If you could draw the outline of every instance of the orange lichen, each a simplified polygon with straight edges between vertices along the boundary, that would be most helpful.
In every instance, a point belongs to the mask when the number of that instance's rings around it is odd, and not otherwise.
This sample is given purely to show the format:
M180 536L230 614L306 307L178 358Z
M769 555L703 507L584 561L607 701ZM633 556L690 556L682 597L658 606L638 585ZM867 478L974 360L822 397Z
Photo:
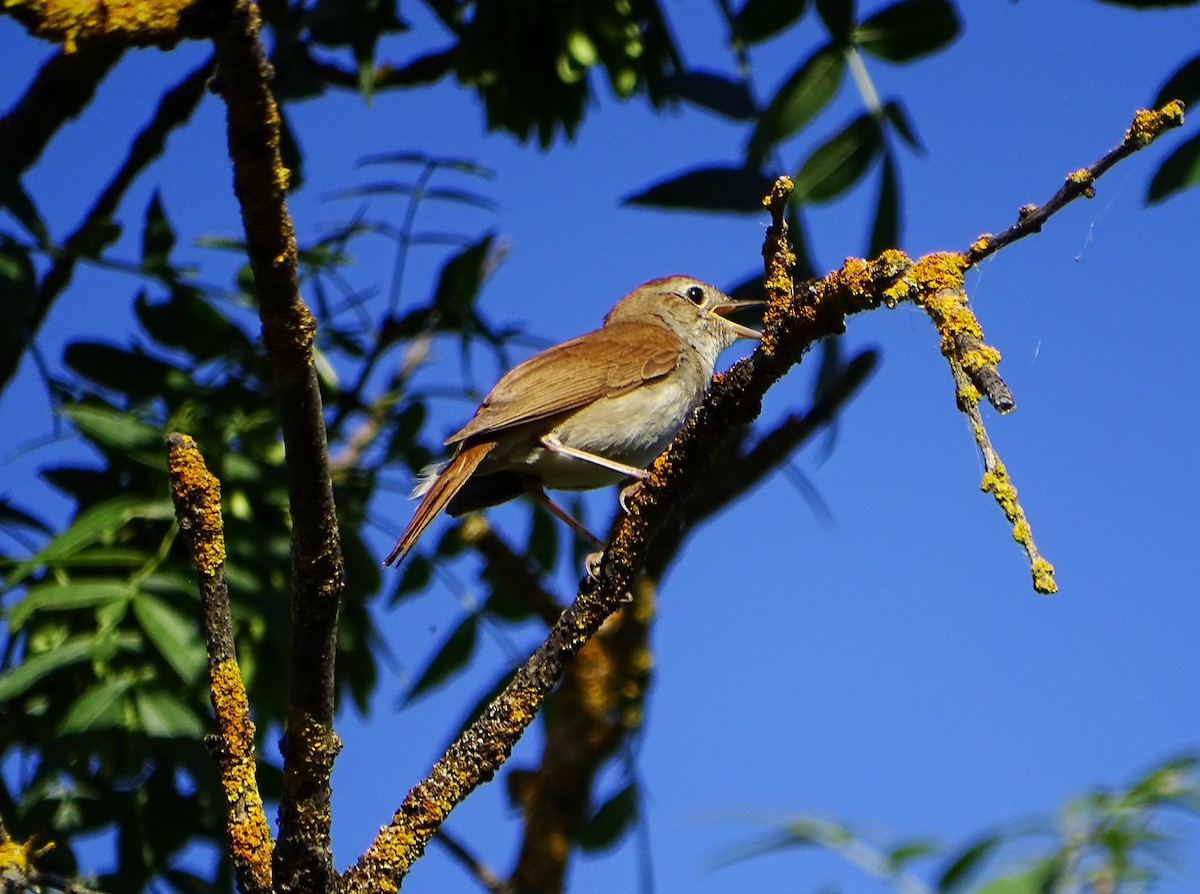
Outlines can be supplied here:
M1158 110L1142 109L1137 111L1133 123L1126 133L1124 142L1140 147L1147 145L1169 127L1179 126L1183 122L1184 106L1180 100L1173 100Z
M984 474L981 483L981 490L991 493L1011 524L1013 539L1023 547L1033 557L1037 553L1033 543L1031 530L1019 501L1016 489L1008 475L1005 466L997 460L993 468ZM1045 594L1057 592L1057 585L1053 578L1054 570L1051 564L1038 556L1031 564L1035 591Z
M1095 195L1095 189L1093 188L1094 176L1089 169L1084 168L1071 172L1067 177L1067 182L1081 187L1080 194L1087 198L1093 198Z
M178 435L171 438L168 454L168 468L172 493L180 526L185 532L195 565L200 572L208 577L214 575L225 558L220 482L208 469L194 439L186 435Z
M240 870L249 874L254 891L269 891L271 886L271 863L273 843L255 778L254 741L255 729L249 713L249 706L239 667L235 659L227 658L210 663L210 695L222 745L220 755L220 780L227 804L226 826L230 838L231 854Z
M790 176L786 175L781 175L776 180L772 186L771 190L762 200L763 206L770 208L777 205L778 203L785 202L794 189L794 182Z
M986 251L994 234L990 233L986 233L981 235L970 245L969 252L973 255L980 254Z

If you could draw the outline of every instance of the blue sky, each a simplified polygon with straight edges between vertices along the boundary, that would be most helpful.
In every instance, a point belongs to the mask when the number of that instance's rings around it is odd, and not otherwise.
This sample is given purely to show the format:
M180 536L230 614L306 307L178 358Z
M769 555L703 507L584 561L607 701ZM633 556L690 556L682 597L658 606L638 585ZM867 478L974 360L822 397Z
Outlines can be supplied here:
M654 685L637 759L658 891L813 890L833 878L855 893L887 890L833 858L799 851L707 873L706 868L748 830L734 820L807 812L851 822L881 839L929 835L957 843L994 825L1043 812L1096 785L1122 785L1152 763L1200 743L1200 573L1193 508L1200 486L1192 337L1200 323L1194 272L1200 192L1143 208L1146 182L1177 136L1123 163L1098 183L1098 193L968 275L968 291L1019 407L1007 417L988 416L992 436L1018 487L1041 551L1056 565L1061 593L1038 597L998 507L977 489L982 469L929 322L910 306L851 319L847 347L880 347L883 364L840 419L835 448L827 458L816 441L793 460L819 490L835 520L826 526L782 475L775 477L692 537L660 592ZM371 152L410 150L474 158L498 172L486 191L500 211L430 210L428 229L497 230L511 248L481 298L485 313L553 342L592 328L621 294L647 278L680 272L730 286L757 265L765 221L622 208L620 198L685 167L738 161L746 132L691 108L660 116L603 95L574 143L546 153L485 132L474 101L450 85L379 95L369 107L350 94L292 108L309 179L290 204L302 234L343 219L350 209L325 198L332 189L368 179L353 163ZM906 68L867 63L880 93L906 102L928 154L903 157L904 248L911 254L965 248L978 233L1006 228L1021 204L1048 199L1065 175L1117 144L1133 113L1196 48L1196 13L1138 13L1084 0L1019 4L994 1L963 4L966 33L945 53ZM436 756L462 712L503 667L530 652L537 638L489 639L470 675L401 710L399 696L477 594L465 572L378 621L400 669L383 683L371 718L343 717L344 748L334 776L337 863L350 864ZM203 47L186 45L169 54L142 50L124 61L81 122L66 129L26 181L60 235L75 224L160 92L203 58ZM157 185L181 237L180 257L208 265L214 253L190 246L195 237L237 232L219 101L212 96L121 208L131 227L118 251L136 254L136 223ZM56 505L32 475L71 445L19 450L52 425L41 385L29 361L0 404L0 448L9 496ZM124 340L131 282L114 274L91 272L53 312L43 346L50 363L80 333ZM500 783L490 785L453 814L448 827L502 872L509 866L513 832ZM850 199L808 217L821 270L863 253L873 198L861 189ZM732 72L709 3L666 4L689 63ZM590 894L637 884L638 848L632 843L574 866L571 891ZM47 49L1 18L0 103L7 107ZM765 97L812 47L808 32L767 43L755 56L756 85ZM406 883L410 890L478 890L435 846ZM403 471L394 473L395 495L379 505L372 540L381 556L408 516ZM814 131L784 150L790 164L860 109L851 85ZM764 420L805 405L812 377L797 369L769 395ZM1163 892L1200 888L1200 829L1193 821L1184 865ZM386 283L391 259L384 247L356 258L356 283ZM413 259L409 301L421 301L441 258L432 250ZM470 409L448 400L430 435L456 428ZM454 348L447 344L424 381L453 373ZM502 508L489 517L524 534L524 510ZM538 752L536 731L518 746L512 765L529 765ZM588 496L593 518L611 511L612 493ZM414 52L401 36L382 50L399 60Z

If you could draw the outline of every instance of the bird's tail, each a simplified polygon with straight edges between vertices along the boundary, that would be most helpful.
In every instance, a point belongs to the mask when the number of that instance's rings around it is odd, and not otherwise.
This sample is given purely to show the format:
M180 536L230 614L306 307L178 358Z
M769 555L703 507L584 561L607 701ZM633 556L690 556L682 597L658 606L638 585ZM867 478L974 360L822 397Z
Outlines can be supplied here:
M413 496L422 495L421 500L412 518L393 549L383 561L385 566L402 561L426 528L470 478L482 461L496 446L496 441L486 441L463 449L452 458L432 481L420 483Z

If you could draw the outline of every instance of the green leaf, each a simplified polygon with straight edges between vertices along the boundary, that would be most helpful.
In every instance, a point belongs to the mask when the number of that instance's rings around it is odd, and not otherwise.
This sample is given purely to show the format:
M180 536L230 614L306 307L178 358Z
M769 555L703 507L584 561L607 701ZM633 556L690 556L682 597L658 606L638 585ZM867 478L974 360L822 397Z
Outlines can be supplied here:
M199 737L205 732L205 724L192 708L172 694L160 689L147 690L139 688L134 695L134 701L142 730L149 735L159 738L185 738L194 739Z
M66 583L49 582L31 587L19 601L8 610L8 624L10 632L19 629L32 614L39 611L66 611L102 605L127 599L130 594L129 585L124 581L97 580Z
M132 414L112 407L92 404L75 404L64 406L60 409L61 414L70 420L81 433L100 444L125 454L149 462L154 468L162 468L160 457L163 434L160 429L143 423ZM154 459L146 459L145 451L154 451Z
M908 112L901 103L894 100L884 103L883 114L903 140L915 150L919 152L925 152L925 146L920 143L916 128L912 124L912 119L908 118Z
M37 274L28 250L6 235L0 234L0 293L4 299L4 312L0 316L0 355L9 356L18 352L27 343L38 303L37 292Z
M896 131L907 144L916 151L921 153L925 151L905 108L899 101L892 100L885 103L883 109L886 120L892 124Z
M876 257L885 250L898 247L900 226L899 217L899 193L894 163L889 152L884 151L878 197L867 256Z
M495 170L481 165L470 159L450 156L431 156L424 153L412 152L393 152L391 153L378 153L362 157L356 162L360 166L383 164L427 166L433 169L450 170L493 181L496 176Z
M750 168L711 167L693 169L658 183L641 192L623 199L623 203L631 205L714 212L756 214L762 212L761 199L770 190L773 179Z
M578 839L581 847L584 851L594 852L610 848L617 843L637 819L639 795L636 784L631 783L603 804L586 822L580 831Z
M169 271L169 255L176 242L176 235L166 215L159 191L155 189L144 218L142 241L142 256L141 265L143 270L154 273L163 273Z
M255 352L254 344L239 328L207 302L190 289L174 289L169 300L151 305L144 294L139 294L135 302L135 310L141 324L148 334L163 346L183 350L199 361L231 356L253 356Z
M139 349L128 349L98 342L74 342L67 345L63 354L63 361L78 373L100 386L142 400L161 395L165 381L170 374L177 371L175 366L147 354Z
M937 852L939 848L938 844L931 840L916 840L902 844L891 849L886 854L888 863L892 870L898 872L904 870L905 864Z
M39 518L15 506L6 498L0 498L0 525L11 527L22 527L31 529L43 534L51 534L53 529Z
M68 238L66 246L67 250L85 258L98 259L106 249L118 240L122 232L122 228L118 223L106 218L88 221Z
M883 144L878 122L869 114L864 113L819 147L811 154L795 177L795 198L800 201L816 203L832 200L848 190L864 176Z
M840 47L846 46L850 41L850 37L856 16L856 4L851 0L816 0L816 9L825 26L829 32L834 44Z
M455 672L466 665L474 651L477 639L478 617L471 614L451 633L420 676L406 697L406 702L410 702L423 693L434 688L447 679Z
M977 874L982 864L1004 841L1000 835L988 835L978 839L951 859L948 865L942 871L936 883L936 891L940 894L953 894L959 890Z
M735 15L732 22L734 35L747 43L757 43L783 31L799 19L804 13L808 5L808 0L746 0L745 4Z
M63 667L90 661L100 650L101 639L93 635L82 638L77 638L55 646L49 650L28 656L18 665L0 675L0 703L6 703L25 692L44 677Z
M32 200L22 186L19 174L6 163L0 163L0 209L6 209L30 234L40 246L48 246L50 242L49 233Z
M838 92L845 69L844 55L829 45L818 50L794 71L776 93L762 114L748 143L747 152L752 162L763 158L773 146L799 130L830 102Z
M1151 179L1146 200L1147 204L1154 204L1162 201L1177 193L1200 184L1200 134L1196 134L1181 144L1166 158Z
M199 680L207 664L205 648L198 634L199 618L183 614L166 603L142 591L137 595L132 604L134 614L147 638L153 645L163 660L176 672L183 682L190 685Z
M903 63L934 52L948 45L959 35L961 28L954 6L947 0L901 0L870 17L853 30L852 41L865 52L893 62Z
M397 195L408 196L417 196L421 199L437 200L477 207L496 212L499 207L495 201L474 191L451 188L428 188L421 190L411 184L389 181L380 181L337 190L328 194L325 198L332 199L359 198L363 197Z
M1186 105L1191 106L1200 98L1200 55L1184 64L1171 76L1161 89L1153 104L1154 108L1160 108L1168 102L1175 99L1183 101Z
M485 275L490 272L494 234L489 234L453 257L442 267L432 304L439 312L438 329L454 331L462 330L473 317L474 304Z
M1055 890L1054 886L1061 876L1061 864L1057 858L1052 857L1042 861L1028 871L1006 875L995 879L974 890L972 894L1045 894Z
M137 496L125 495L110 500L87 509L78 516L69 527L29 559L17 564L4 583L9 588L38 567L63 563L87 547L112 535L132 519L163 520L173 518L173 509L169 500L148 500Z
M85 691L68 709L56 728L58 734L82 733L121 726L124 718L124 698L132 686L134 681L127 679L117 679L100 683Z
M731 78L719 73L695 69L672 76L666 86L678 97L730 119L738 121L752 120L758 111L752 95L745 81Z

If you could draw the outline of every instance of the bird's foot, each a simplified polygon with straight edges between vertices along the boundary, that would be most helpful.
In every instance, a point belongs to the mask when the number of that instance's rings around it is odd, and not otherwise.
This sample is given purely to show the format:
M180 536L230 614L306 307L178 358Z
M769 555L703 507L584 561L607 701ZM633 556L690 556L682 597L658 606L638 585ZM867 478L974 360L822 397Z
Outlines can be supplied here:
M598 581L600 578L599 573L600 565L604 555L603 551L588 553L584 560L585 569L588 576L592 579Z
M634 497L639 492L643 486L643 480L637 479L622 488L619 493L619 504L622 510L625 514L629 514L629 508L628 501Z

